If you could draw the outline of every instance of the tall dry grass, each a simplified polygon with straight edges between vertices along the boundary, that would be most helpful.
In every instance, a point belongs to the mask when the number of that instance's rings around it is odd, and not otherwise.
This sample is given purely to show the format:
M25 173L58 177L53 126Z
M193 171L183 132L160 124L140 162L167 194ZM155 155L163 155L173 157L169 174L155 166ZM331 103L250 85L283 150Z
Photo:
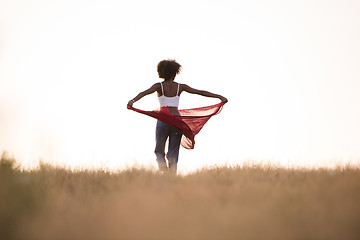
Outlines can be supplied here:
M114 174L102 171L82 171L74 172L42 165L39 170L29 171L22 171L16 168L16 161L3 156L0 162L0 239L62 239L208 239L360 239L360 170L351 168L332 170L291 170L276 168L256 167L220 168L204 170L185 176L174 176L138 169L131 169Z

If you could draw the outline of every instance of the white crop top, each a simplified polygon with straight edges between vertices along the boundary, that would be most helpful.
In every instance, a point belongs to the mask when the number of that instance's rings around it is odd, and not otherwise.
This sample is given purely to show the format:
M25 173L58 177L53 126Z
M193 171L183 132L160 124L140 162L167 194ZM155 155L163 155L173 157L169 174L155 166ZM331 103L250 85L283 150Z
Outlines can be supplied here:
M180 96L178 95L179 93L179 88L180 84L178 84L177 92L176 96L172 97L167 97L164 95L164 91L162 82L160 82L161 85L162 95L158 97L160 105L160 107L178 107L179 103Z

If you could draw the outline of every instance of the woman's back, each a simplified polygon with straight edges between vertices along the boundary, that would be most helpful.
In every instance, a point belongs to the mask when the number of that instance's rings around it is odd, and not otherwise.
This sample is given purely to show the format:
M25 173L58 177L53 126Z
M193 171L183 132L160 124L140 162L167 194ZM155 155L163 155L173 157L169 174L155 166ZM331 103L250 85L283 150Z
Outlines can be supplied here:
M167 107L167 108L172 115L180 115L178 109L180 94L179 88L180 90L180 84L177 83L172 81L164 81L160 83L160 88L158 92L158 97L160 105L160 107Z
M161 86L158 92L158 96L162 96L163 95L166 97L172 97L179 96L180 94L180 84L173 81L164 81L159 85Z

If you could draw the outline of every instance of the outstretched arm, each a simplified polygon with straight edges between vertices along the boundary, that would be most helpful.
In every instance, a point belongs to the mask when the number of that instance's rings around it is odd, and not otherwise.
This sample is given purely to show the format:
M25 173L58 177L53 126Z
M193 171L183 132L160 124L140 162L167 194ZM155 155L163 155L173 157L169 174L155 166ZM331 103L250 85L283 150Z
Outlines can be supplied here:
M182 91L185 91L192 94L195 94L208 97L217 98L218 98L224 103L228 102L227 98L223 97L223 96L206 91L202 90L200 90L192 88L185 84L182 84L181 87L182 87Z
M157 83L155 84L148 89L139 93L137 96L128 102L128 105L131 107L133 104L134 103L139 100L143 97L152 93L153 93L158 90L159 86L159 84Z

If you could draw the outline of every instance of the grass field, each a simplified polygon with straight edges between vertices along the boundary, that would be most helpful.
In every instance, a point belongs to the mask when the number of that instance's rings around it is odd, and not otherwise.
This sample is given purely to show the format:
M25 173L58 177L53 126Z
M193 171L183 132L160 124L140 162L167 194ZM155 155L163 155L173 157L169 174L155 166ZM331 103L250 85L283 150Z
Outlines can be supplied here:
M81 171L75 172L49 166L41 166L38 170L28 171L20 171L13 160L3 156L0 162L0 239L6 240L17 239L51 240L78 239L265 239L360 239L360 170L352 168L332 170L299 170L265 167L217 168L204 170L185 176L175 176L139 169L131 169L115 173L100 171Z

